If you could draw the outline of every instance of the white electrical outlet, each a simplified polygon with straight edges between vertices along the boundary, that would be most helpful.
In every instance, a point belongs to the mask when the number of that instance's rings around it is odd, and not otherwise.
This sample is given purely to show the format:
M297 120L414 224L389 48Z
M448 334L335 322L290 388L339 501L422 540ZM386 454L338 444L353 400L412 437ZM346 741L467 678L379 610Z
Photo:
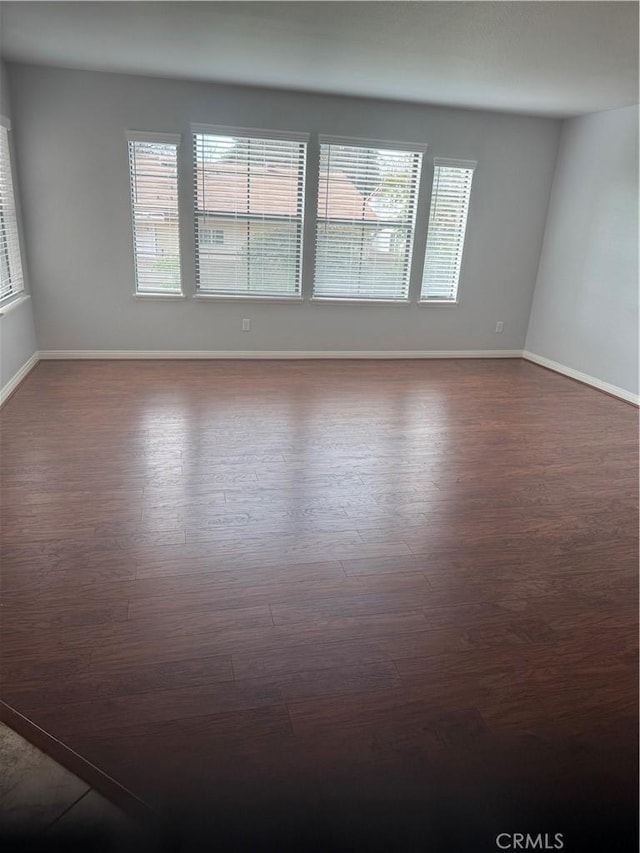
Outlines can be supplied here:
M242 331L247 332L251 330L251 320L249 319L243 319L242 322Z
M504 328L504 324L503 321L497 321L496 324L495 332L498 333L502 333Z

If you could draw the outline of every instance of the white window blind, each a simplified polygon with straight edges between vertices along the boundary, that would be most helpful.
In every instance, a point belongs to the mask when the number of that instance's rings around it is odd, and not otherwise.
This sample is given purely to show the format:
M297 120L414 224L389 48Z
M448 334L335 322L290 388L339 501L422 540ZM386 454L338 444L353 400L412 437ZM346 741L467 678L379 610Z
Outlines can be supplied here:
M23 291L24 287L13 184L12 177L8 128L0 125L0 299L5 299Z
M423 150L393 143L379 143L382 147L321 137L314 297L319 298L389 300L404 300L408 298L409 278L414 235L415 217Z
M139 294L152 294L181 293L177 160L179 137L174 135L152 134L137 134L129 136L129 156L136 289Z
M477 163L434 158L434 178L427 236L425 261L421 293L421 300L456 301L457 295L473 174Z
M210 129L194 134L196 283L198 293L234 296L298 297L301 293L301 273L307 136L256 131Z

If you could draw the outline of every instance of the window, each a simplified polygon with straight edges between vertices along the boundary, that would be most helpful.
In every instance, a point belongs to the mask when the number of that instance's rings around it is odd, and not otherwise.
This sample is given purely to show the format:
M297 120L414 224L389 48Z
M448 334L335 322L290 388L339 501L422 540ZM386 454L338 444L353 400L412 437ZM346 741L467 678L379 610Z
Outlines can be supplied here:
M199 246L219 246L224 244L224 231L221 229L208 228L204 227L200 227L198 232Z
M413 243L417 197L423 151L415 146L397 146L392 142L379 147L321 136L314 298L390 300L407 300Z
M181 294L178 197L177 156L179 136L162 134L136 134L129 136L129 159L136 290L137 294Z
M434 158L434 178L426 246L425 262L420 301L456 301L465 236L472 180L476 162Z
M8 127L0 124L0 299L7 299L23 291L24 287L15 202L12 177Z
M222 128L196 128L194 134L196 285L197 293L225 296L300 297L305 179L306 136L255 131L235 131Z

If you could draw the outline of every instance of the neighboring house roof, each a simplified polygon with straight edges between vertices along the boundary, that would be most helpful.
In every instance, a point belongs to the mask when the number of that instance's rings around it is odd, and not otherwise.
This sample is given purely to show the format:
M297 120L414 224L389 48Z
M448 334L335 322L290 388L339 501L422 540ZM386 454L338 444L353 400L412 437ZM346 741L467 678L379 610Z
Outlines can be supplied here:
M348 218L363 219L367 221L376 221L378 217L370 203L370 199L362 195L346 173L331 171L331 178L332 190L327 201L327 178L321 175L319 181L319 189L318 210L320 214L329 218Z
M245 212L295 216L297 212L298 196L298 170L253 166L249 182L246 171L232 163L219 163L205 164L198 177L200 201L207 210ZM374 221L378 218L366 199L347 175L341 172L331 172L331 191L328 195L326 177L320 176L318 210L331 218L353 218Z
M234 163L215 162L204 164L204 169L197 174L197 189L200 205L210 211L247 212L257 214L261 213L296 217L298 200L298 171L293 169L262 167L253 166L249 183L246 171ZM320 214L331 218L376 221L378 217L368 198L361 194L355 185L344 172L331 171L331 192L327 193L327 178L320 175L318 207ZM156 157L140 153L137 157L137 166L145 175L145 207L164 209L168 195L176 196L171 190L168 194L164 179L170 179L169 186L175 187L175 166L163 165ZM153 184L157 185L157 199L153 198Z

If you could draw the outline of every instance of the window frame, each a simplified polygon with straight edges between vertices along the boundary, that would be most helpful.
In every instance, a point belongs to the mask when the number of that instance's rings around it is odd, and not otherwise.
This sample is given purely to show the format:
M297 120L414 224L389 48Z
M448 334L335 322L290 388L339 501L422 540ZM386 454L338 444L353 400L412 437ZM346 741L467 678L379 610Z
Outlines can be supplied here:
M18 202L16 190L14 154L13 149L10 120L4 116L0 116L0 135L2 139L0 145L6 146L6 159L7 173L6 178L8 206L6 210L0 210L0 218L5 222L6 253L2 252L0 261L6 268L9 291L0 297L0 307L5 310L12 304L28 295L25 286L24 262L22 248L22 236L18 213Z
M463 269L471 204L473 182L478 162L474 160L465 160L453 158L434 157L433 164L433 173L425 238L425 254L420 276L418 296L418 306L453 306L460 304L460 285L463 278ZM462 235L462 247L457 272L457 277L455 285L455 294L453 298L423 297L424 282L429 256L429 236L434 210L434 204L437 200L434 194L438 168L449 168L465 170L472 172L464 216L464 227Z
M192 176L191 213L193 217L194 265L194 299L206 301L243 301L293 303L298 304L304 302L304 281L306 226L306 210L310 183L308 179L309 144L311 136L309 132L290 131L195 123L190 124L191 145L191 162ZM201 210L198 206L197 192L198 172L196 155L197 135L205 135L269 141L280 141L296 143L303 146L298 177L299 184L300 212L295 221L298 221L297 292L290 294L279 294L257 291L248 293L218 292L201 287L199 279L199 243L198 238L199 218L210 216L211 211ZM283 215L254 214L256 221L292 222L291 218ZM239 222L250 221L238 217Z
M355 296L316 295L316 289L318 236L319 222L328 220L320 220L317 208L317 194L316 201L314 231L314 259L310 301L319 304L338 304L402 306L412 304L412 284L415 275L417 226L423 199L424 162L428 144L393 140L340 136L318 133L318 169L316 175L316 193L319 194L321 170L319 165L323 145L336 145L348 147L404 152L419 156L413 184L414 195L408 242L406 273L406 296L395 298ZM383 230L398 227L398 223L394 221L380 220L376 225Z
M181 299L185 298L182 264L183 257L181 231L181 194L180 151L183 134L177 133L157 132L126 130L129 194L130 221L133 261L133 294L135 298L151 300ZM155 144L166 144L175 146L176 170L176 210L177 224L179 289L168 290L139 290L138 257L136 242L135 217L133 187L133 176L131 154L131 144L137 142Z

